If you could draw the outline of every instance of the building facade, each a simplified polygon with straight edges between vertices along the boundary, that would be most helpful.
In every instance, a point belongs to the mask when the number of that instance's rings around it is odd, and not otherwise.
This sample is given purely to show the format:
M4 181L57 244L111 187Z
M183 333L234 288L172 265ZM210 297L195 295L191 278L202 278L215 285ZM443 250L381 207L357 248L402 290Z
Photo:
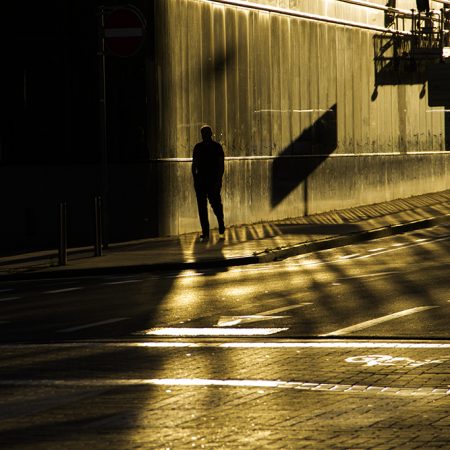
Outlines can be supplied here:
M186 233L199 229L190 169L192 148L199 141L201 124L209 123L227 155L223 193L226 225L282 219L447 189L450 185L447 107L445 95L429 91L429 68L445 62L441 55L447 39L445 2L429 2L430 12L415 1L293 0L238 1L234 0L143 0L134 2L146 20L145 42L135 55L125 58L106 53L104 66L106 101L106 155L102 153L101 65L98 5L80 0L67 7L55 1L47 28L29 25L30 35L18 37L14 48L6 56L9 68L4 81L0 144L0 169L6 221L2 224L7 241L2 247L51 246L56 232L56 205L61 200L69 202L69 240L75 245L89 244L92 234L94 195L107 197L107 239L113 241ZM108 7L119 7L121 2L108 2Z

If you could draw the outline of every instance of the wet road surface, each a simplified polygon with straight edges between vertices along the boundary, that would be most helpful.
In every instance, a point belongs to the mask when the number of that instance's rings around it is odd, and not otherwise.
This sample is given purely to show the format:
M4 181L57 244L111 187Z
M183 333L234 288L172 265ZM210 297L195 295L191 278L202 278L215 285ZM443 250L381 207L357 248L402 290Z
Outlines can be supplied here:
M272 264L213 271L5 283L0 288L1 333L0 356L0 443L6 448L202 448L247 449L256 448L429 449L450 447L450 399L449 274L450 230L444 226L291 259Z

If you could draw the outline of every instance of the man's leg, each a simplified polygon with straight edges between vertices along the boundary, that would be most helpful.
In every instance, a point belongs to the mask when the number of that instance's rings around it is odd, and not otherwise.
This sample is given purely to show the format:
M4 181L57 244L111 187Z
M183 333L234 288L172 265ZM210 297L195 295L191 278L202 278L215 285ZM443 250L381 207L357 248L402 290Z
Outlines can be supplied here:
M195 188L197 200L198 212L201 226L202 230L202 235L205 237L209 237L209 225L207 205L207 192L205 188L201 186L196 186Z
M219 234L223 234L225 230L224 221L223 207L221 197L221 185L211 187L208 191L208 195L210 203L214 213L217 218L219 229Z

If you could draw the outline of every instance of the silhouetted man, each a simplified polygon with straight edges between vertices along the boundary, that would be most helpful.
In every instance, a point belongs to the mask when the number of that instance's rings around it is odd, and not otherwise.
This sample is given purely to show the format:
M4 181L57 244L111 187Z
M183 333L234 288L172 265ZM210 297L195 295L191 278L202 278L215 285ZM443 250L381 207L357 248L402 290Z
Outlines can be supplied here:
M212 140L212 131L210 127L206 125L201 128L202 142L196 144L193 151L192 171L197 200L199 217L202 230L201 241L206 243L209 239L209 225L207 205L208 200L217 218L220 238L224 238L225 229L221 196L222 179L224 171L224 152L222 146L218 143Z

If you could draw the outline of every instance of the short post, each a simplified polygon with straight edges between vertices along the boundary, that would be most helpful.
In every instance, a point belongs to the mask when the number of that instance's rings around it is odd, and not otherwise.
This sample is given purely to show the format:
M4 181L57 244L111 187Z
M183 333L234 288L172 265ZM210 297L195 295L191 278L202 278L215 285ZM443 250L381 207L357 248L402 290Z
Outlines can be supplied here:
M58 258L58 262L60 266L67 265L67 203L62 201L59 205L59 241Z
M102 232L102 200L101 196L96 196L95 199L95 256L102 256L102 239L103 241Z

